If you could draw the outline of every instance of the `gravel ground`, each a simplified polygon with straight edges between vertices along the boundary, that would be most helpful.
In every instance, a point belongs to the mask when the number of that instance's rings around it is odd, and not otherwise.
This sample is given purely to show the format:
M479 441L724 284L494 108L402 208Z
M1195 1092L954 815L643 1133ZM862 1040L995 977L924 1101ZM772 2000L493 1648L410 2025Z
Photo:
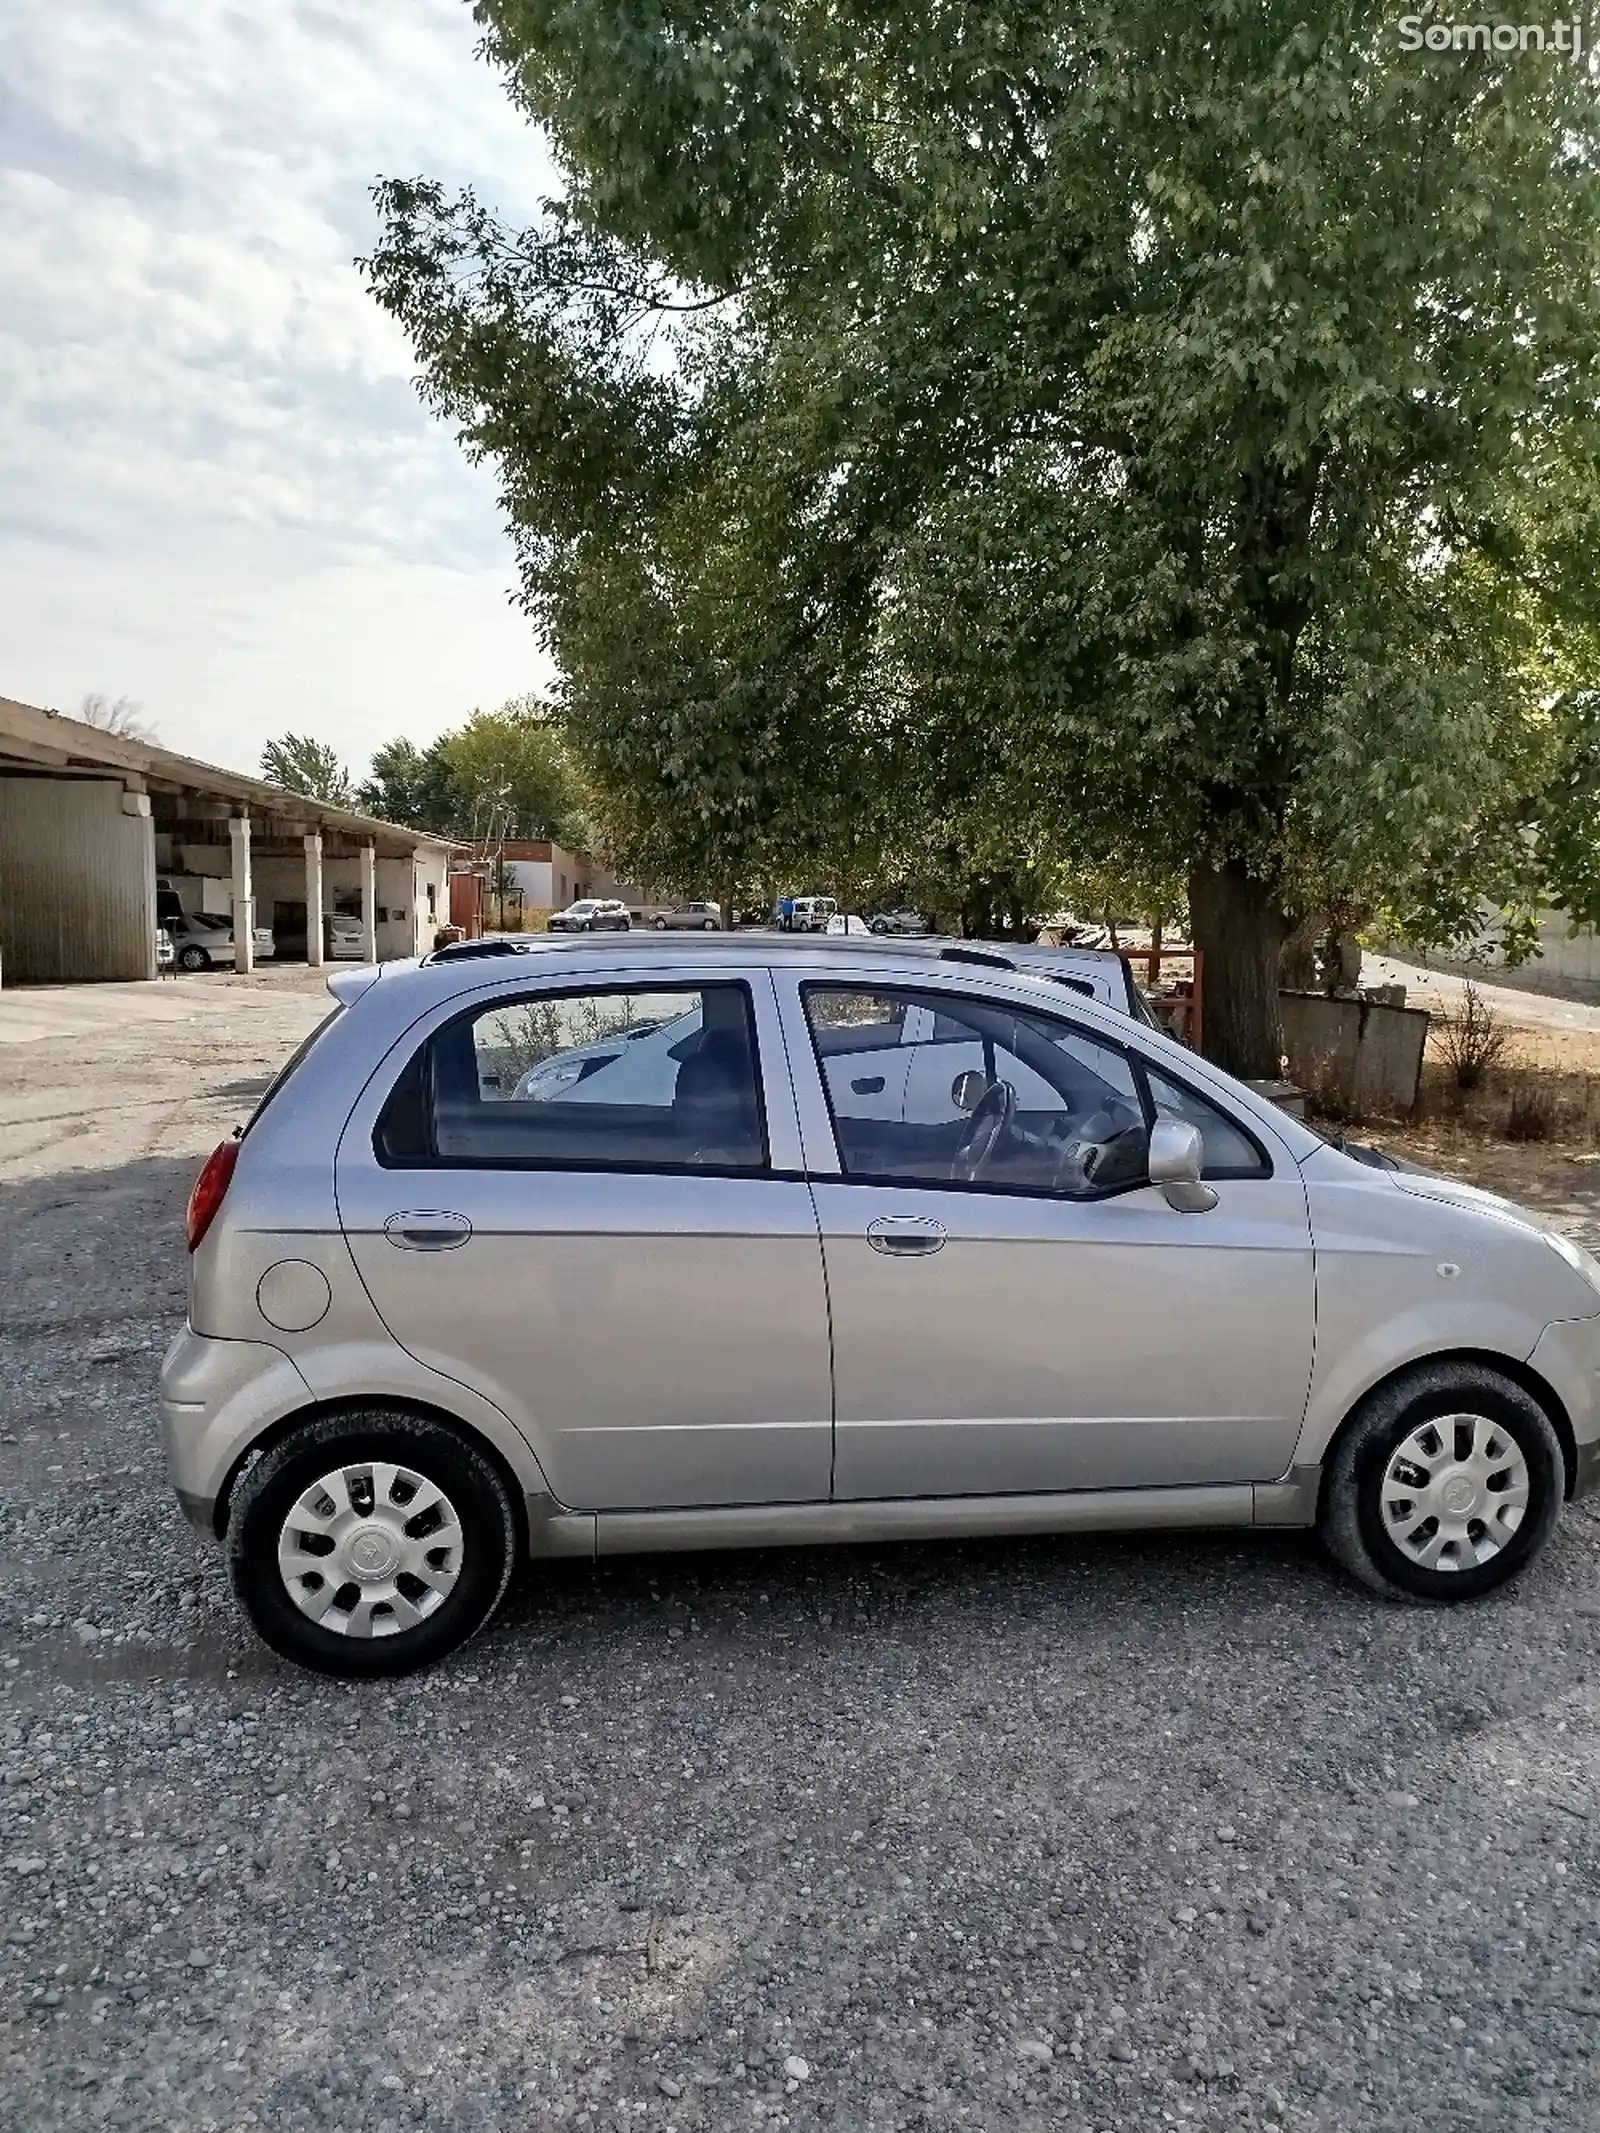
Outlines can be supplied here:
M182 1310L181 1207L196 1161L320 1010L309 980L277 972L267 984L193 980L193 1014L152 1024L118 1004L80 1033L0 1049L0 2124L18 2128L299 2129L710 2128L1367 2129L1600 2123L1600 1577L1600 1517L1580 1509L1512 1595L1465 1611L1389 1607L1344 1584L1297 1535L944 1546L553 1566L522 1582L487 1635L429 1677L378 1687L322 1683L282 1666L242 1631L216 1557L193 1542L166 1493L153 1413L157 1359Z

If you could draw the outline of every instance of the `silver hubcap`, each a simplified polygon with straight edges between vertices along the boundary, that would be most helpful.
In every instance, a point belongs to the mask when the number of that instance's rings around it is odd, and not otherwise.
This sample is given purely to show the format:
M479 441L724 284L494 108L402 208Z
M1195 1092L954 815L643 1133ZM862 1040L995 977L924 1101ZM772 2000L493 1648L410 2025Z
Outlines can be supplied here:
M1382 1483L1381 1506L1385 1527L1397 1547L1419 1566L1440 1571L1459 1571L1489 1562L1508 1544L1521 1522L1529 1500L1530 1486L1526 1461L1514 1437L1501 1425L1479 1415L1455 1414L1424 1423L1403 1440L1392 1455Z
M396 1635L421 1623L445 1601L461 1573L464 1539L455 1509L444 1492L413 1469L373 1461L332 1470L303 1492L284 1522L278 1545L278 1563L286 1588L300 1611L329 1630L356 1638Z

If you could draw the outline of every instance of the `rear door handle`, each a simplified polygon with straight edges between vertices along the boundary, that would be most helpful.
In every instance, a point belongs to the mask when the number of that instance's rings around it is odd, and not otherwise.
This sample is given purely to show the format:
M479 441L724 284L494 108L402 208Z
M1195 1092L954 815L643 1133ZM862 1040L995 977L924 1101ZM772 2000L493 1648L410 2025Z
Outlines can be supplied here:
M852 1080L850 1085L853 1092L859 1095L865 1095L881 1093L885 1086L885 1076L880 1075L869 1077L859 1077Z
M869 1224L866 1233L868 1243L875 1251L890 1256L925 1256L942 1249L947 1237L945 1226L930 1218L907 1216L890 1216L876 1219Z
M437 1251L454 1249L465 1243L472 1234L472 1224L468 1218L450 1211L423 1210L397 1212L389 1217L383 1227L390 1243L401 1249Z

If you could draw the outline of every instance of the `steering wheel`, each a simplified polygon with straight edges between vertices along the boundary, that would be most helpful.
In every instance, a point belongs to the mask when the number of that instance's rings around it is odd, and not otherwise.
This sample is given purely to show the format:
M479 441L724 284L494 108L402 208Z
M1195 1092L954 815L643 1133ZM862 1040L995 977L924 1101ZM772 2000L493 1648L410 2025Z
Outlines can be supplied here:
M1055 1189L1076 1192L1090 1190L1104 1181L1100 1173L1114 1162L1119 1145L1127 1143L1127 1135L1143 1133L1143 1115L1117 1095L1108 1095L1103 1103L1086 1116L1070 1120L1060 1132Z
M998 1080L991 1083L971 1114L951 1161L950 1174L953 1181L972 1183L977 1180L1012 1127L1015 1120L1017 1101L1015 1089L1008 1081Z

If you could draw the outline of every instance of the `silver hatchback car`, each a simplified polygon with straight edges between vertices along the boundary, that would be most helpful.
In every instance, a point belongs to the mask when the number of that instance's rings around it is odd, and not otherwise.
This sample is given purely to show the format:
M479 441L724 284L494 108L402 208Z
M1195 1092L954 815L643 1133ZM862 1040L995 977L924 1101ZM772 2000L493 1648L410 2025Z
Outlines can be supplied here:
M1131 1016L989 956L869 942L637 935L463 944L418 962L334 973L336 1007L198 1179L189 1210L190 1312L163 1365L164 1430L172 1474L193 1524L226 1545L238 1599L279 1653L332 1674L393 1674L439 1658L486 1622L519 1558L780 1543L1170 1527L1319 1526L1336 1557L1376 1590L1441 1601L1480 1595L1521 1568L1600 1469L1600 1263L1528 1213L1462 1185L1345 1153Z

